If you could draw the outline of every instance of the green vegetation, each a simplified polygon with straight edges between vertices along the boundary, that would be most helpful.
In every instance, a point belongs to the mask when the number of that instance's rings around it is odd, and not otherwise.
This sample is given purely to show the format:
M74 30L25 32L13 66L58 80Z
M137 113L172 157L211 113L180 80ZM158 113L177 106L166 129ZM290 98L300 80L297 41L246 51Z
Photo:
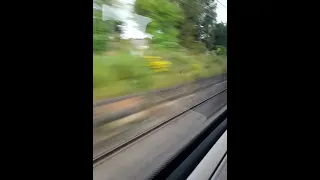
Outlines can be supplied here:
M213 0L136 0L134 7L135 12L140 15L151 18L152 22L147 27L146 31L153 36L149 43L149 48L141 51L144 55L131 55L132 48L130 40L125 40L118 38L121 32L118 25L122 22L112 21L101 21L101 12L94 10L94 16L99 18L94 20L94 41L93 45L94 57L93 63L94 69L93 79L94 81L94 100L99 100L104 98L151 90L157 88L164 88L179 84L193 81L201 77L209 77L226 72L227 68L227 25L223 23L216 23L216 5ZM105 0L101 0L97 2L108 2L109 5L117 1Z
M150 79L149 76L151 72L147 67L147 62L139 57L129 55L131 54L125 54L121 53L111 56L99 55L95 55L93 65L94 69L93 73L94 89L95 93L95 98L113 96L122 95L128 93L140 91L144 89L147 89L150 83Z
M128 53L124 53L122 52L111 56L99 55L95 55L93 64L94 68L93 81L94 79L94 99L99 100L107 97L111 97L150 90L157 88L162 88L169 87L174 85L193 81L200 77L209 77L214 75L223 73L226 65L225 56L201 55L187 55L183 52L159 51L154 52L150 51L146 54L154 56L161 55L162 58L171 62L172 64L168 71L160 72L153 71L147 59L142 57L133 56Z
M94 15L93 22L93 48L94 52L101 52L106 50L107 49L107 45L108 35L110 31L107 23L102 21L102 12L100 11L94 11L93 17Z
M217 25L216 23L216 27L214 31L215 35L215 44L218 45L223 46L225 49L227 46L227 24L222 23L218 23Z
M154 1L146 0L135 0L135 12L140 15L148 17L152 19L152 21L147 28L147 32L154 36L152 38L152 43L153 47L169 49L174 48L179 48L178 37L179 32L178 27L182 22L183 20L182 10L179 7L172 3L167 0L158 0Z

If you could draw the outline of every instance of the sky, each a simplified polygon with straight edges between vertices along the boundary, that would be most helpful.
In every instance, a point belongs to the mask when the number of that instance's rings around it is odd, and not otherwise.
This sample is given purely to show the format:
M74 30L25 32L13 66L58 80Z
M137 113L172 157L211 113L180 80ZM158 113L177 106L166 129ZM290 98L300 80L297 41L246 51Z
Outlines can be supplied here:
M217 3L217 10L216 8L217 16L217 22L227 22L227 9L225 8L226 6L227 8L227 0L218 0L220 1L215 3ZM222 6L220 3L222 3L225 7Z
M142 38L151 37L150 35L141 31L137 28L138 24L134 21L129 18L133 18L133 12L132 14L133 9L133 5L135 1L136 0L118 0L118 1L123 3L124 5L116 10L118 12L116 12L118 17L121 17L121 21L123 21L124 22L122 30L125 32L121 35L121 38L125 39L132 38ZM217 10L216 8L217 16L217 22L227 22L227 9L222 5L226 6L227 8L227 0L219 0L219 2L216 1L217 5ZM105 12L110 12L110 9L105 9ZM220 4L221 2L223 5Z

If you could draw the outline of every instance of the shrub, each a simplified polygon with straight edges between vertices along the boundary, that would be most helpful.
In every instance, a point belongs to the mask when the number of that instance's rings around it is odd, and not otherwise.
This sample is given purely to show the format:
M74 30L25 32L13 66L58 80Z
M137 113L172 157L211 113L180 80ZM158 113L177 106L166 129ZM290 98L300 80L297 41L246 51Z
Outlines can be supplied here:
M216 47L216 51L217 55L227 55L227 51L225 47L220 45L217 45Z
M126 80L130 83L138 88L145 85L147 86L151 81L147 80L151 72L148 68L146 61L139 57L132 56L128 54L120 54L122 55L106 56L94 56L94 69L93 73L94 83L94 87L104 87L109 85L113 82L118 81L122 81Z
M96 52L102 52L106 50L107 48L108 37L105 35L94 34L93 37L93 51Z

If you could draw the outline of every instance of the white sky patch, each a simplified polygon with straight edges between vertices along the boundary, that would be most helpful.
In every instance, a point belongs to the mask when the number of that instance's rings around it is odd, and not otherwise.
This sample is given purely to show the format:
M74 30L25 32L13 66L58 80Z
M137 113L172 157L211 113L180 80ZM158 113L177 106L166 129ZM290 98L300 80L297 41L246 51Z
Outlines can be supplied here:
M221 22L221 21L225 23L227 22L227 8L224 8L227 7L227 0L219 0L219 2L216 1L217 5L217 10L216 8L217 16L217 22ZM219 4L222 3L223 5ZM225 7L223 7L224 4Z
M135 0L119 0L117 1L121 4L117 7L115 7L105 6L105 11L104 9L106 19L113 19L122 21L123 23L121 27L123 32L121 35L122 40L123 39L127 39L132 38L136 39L151 38L151 35L148 34L144 32L139 29L139 26L136 21L133 20L134 16L134 9L133 7Z
M127 20L123 29L123 33L121 34L121 38L125 39L134 38L141 39L146 38L150 38L150 35L147 34L143 32L137 28L138 24L134 21L130 20Z

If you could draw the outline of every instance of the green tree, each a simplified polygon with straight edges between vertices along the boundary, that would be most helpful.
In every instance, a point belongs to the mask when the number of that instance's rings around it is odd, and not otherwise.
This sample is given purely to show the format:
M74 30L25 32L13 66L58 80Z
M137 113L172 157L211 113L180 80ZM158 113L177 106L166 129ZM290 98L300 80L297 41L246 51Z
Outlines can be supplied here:
M214 46L213 47L214 41L214 34L213 29L216 22L216 3L212 0L173 0L184 10L184 21L179 28L180 32L180 37L179 37L181 45L189 49L197 51L203 51L207 49L212 50ZM202 47L205 46L205 48Z
M153 20L149 25L146 31L153 36L152 43L165 47L178 47L178 42L182 46L194 52L200 53L209 50L213 50L216 44L226 46L226 31L221 29L221 25L216 23L216 5L215 0L143 0L136 0L135 5L135 10L138 14L152 18Z
M200 26L196 26L198 27L198 30L197 39L200 39L206 46L208 50L212 50L214 47L215 38L214 27L215 27L217 14L216 13L216 2L215 4L214 0L203 0L203 7L205 11L200 19Z
M225 46L223 47L227 48L227 23L221 23L223 22L216 24L216 28L214 29L215 39L215 44L218 45Z
M154 46L162 48L175 48L179 47L178 40L179 31L178 28L183 19L183 13L181 9L178 5L167 0L136 0L134 7L136 13L143 16L151 18L152 22L147 26L147 32L153 36L151 41Z
M197 27L198 28L200 21L201 16L204 12L204 8L202 6L198 1L194 0L175 0L178 4L183 10L184 20L180 27L179 26L180 34L179 38L182 46L191 49L195 48L195 44L197 44L198 31Z
M93 0L93 28L93 51L96 52L102 52L106 50L107 50L110 35L120 34L121 30L120 25L123 23L119 21L103 21L102 18L102 11L101 9L103 4L110 5L119 4L117 0Z
M105 51L107 48L108 36L109 30L110 32L108 24L102 20L102 12L99 10L94 9L93 16L93 50L94 52L98 52Z

